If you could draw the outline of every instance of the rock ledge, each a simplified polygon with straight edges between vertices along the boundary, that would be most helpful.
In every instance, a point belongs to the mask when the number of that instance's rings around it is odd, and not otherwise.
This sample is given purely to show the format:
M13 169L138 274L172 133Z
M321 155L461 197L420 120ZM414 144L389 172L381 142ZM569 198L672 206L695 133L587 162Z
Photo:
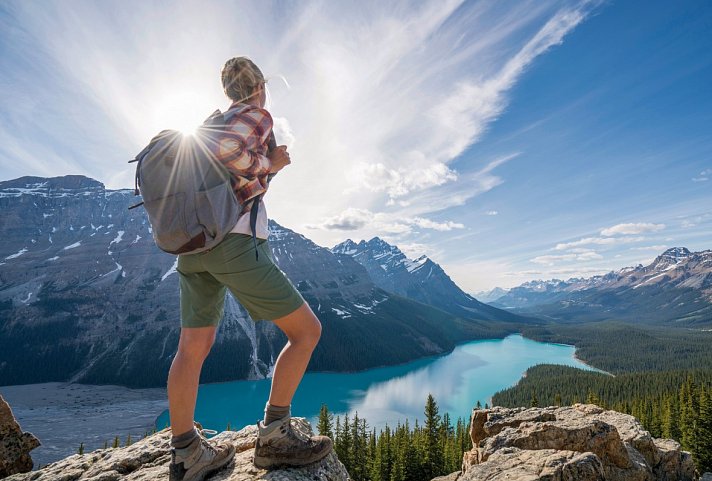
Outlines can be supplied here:
M454 481L499 481L510 480L533 481L691 481L698 480L690 453L680 450L680 444L672 440L652 438L634 417L619 412L606 410L594 405L578 404L568 407L475 409L472 414L471 435L474 448L464 455L462 473L452 473L447 479Z
M117 448L101 449L82 455L76 454L46 466L39 470L10 476L3 481L72 481L76 480L89 481L148 480L168 480L168 466L170 462L170 430L166 428L127 447ZM252 459L257 431L256 425L250 425L239 431L225 431L217 435L214 439L227 439L236 446L236 456L225 468L211 476L209 480L232 481L268 480L279 481L350 481L348 474L334 451L320 462L305 467L268 471L257 469L252 463ZM292 424L294 428L308 435L313 434L310 424L303 418L292 418Z

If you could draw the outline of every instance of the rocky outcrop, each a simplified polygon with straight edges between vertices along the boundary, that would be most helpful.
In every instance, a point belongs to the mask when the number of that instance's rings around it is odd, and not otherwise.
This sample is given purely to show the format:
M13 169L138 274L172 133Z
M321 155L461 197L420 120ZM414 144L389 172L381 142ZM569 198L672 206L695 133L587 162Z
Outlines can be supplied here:
M40 445L39 441L35 436L28 432L23 432L15 418L10 407L3 397L0 394L0 478L4 477L17 473L22 473L30 471L34 465L29 452Z
M524 408L494 408L473 411L470 432L474 448L464 455L462 473L450 479L461 481L492 481L516 480L538 481L692 481L696 479L694 464L690 454L681 450L679 443L669 439L655 439L632 416L590 405L577 404L569 407Z
M72 481L78 480L87 481L148 480L155 481L168 480L168 466L170 462L170 430L167 428L126 447L118 448L100 449L83 455L76 454L54 463L48 465L37 471L11 476L4 481ZM268 471L257 469L252 463L256 434L256 425L251 425L239 431L223 431L213 439L228 440L236 446L236 457L222 470L215 474L215 478L224 481L247 481L260 479L278 481L350 481L348 473L334 452L319 462L305 467ZM293 427L303 433L313 435L311 425L303 418L292 418Z

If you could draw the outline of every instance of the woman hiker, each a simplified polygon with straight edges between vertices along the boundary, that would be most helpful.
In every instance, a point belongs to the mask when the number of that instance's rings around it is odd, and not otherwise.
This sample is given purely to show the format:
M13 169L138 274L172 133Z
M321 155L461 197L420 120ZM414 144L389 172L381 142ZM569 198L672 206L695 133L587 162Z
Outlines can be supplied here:
M268 242L268 223L263 201L259 199L256 224L257 254L254 246L250 221L251 200L267 191L269 175L278 172L291 162L285 145L267 150L273 124L271 116L264 108L266 97L264 76L258 67L245 56L227 60L221 75L225 93L233 102L230 109L239 109L218 141L215 154L230 173L237 197L246 207L231 232L213 249L195 254L179 255L177 269L180 287L181 331L177 353L171 365L167 385L171 431L170 481L200 481L230 462L235 454L235 447L227 443L218 444L209 441L196 429L193 419L202 364L210 351L223 313L225 292L227 288L255 320L265 319L274 322L289 338L275 363L270 395L264 411L264 419L259 422L254 461L255 467L268 469L283 466L305 465L323 459L332 449L332 440L324 436L306 437L292 430L290 423L290 404L321 334L321 324L304 299L273 261Z

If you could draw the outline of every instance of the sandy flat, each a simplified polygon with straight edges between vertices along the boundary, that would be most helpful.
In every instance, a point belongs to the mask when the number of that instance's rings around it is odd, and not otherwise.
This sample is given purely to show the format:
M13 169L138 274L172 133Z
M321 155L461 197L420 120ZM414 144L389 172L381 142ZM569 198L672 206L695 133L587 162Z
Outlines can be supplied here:
M48 383L13 386L0 386L0 393L9 404L23 431L31 431L43 444L31 452L34 463L34 469L76 453L82 441L86 452L104 447L105 440L110 447L118 434L122 447L129 433L134 441L153 429L156 417L168 407L166 392L164 388L140 389L130 389L122 386L104 385L100 386L52 382Z

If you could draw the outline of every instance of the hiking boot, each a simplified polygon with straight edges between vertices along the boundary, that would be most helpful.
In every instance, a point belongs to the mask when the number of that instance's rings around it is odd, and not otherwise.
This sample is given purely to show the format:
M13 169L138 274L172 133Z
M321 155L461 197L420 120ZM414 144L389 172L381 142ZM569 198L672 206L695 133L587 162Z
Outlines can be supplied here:
M186 448L171 448L171 462L169 468L169 481L202 481L209 475L217 471L231 461L235 454L235 446L229 443L213 444L203 437L203 432L210 431L201 429L199 434Z
M260 420L257 424L258 431L253 462L257 468L266 469L271 469L279 467L302 466L321 460L332 451L332 440L325 436L316 436L308 437L298 431L292 429L289 416L273 422L266 426Z

